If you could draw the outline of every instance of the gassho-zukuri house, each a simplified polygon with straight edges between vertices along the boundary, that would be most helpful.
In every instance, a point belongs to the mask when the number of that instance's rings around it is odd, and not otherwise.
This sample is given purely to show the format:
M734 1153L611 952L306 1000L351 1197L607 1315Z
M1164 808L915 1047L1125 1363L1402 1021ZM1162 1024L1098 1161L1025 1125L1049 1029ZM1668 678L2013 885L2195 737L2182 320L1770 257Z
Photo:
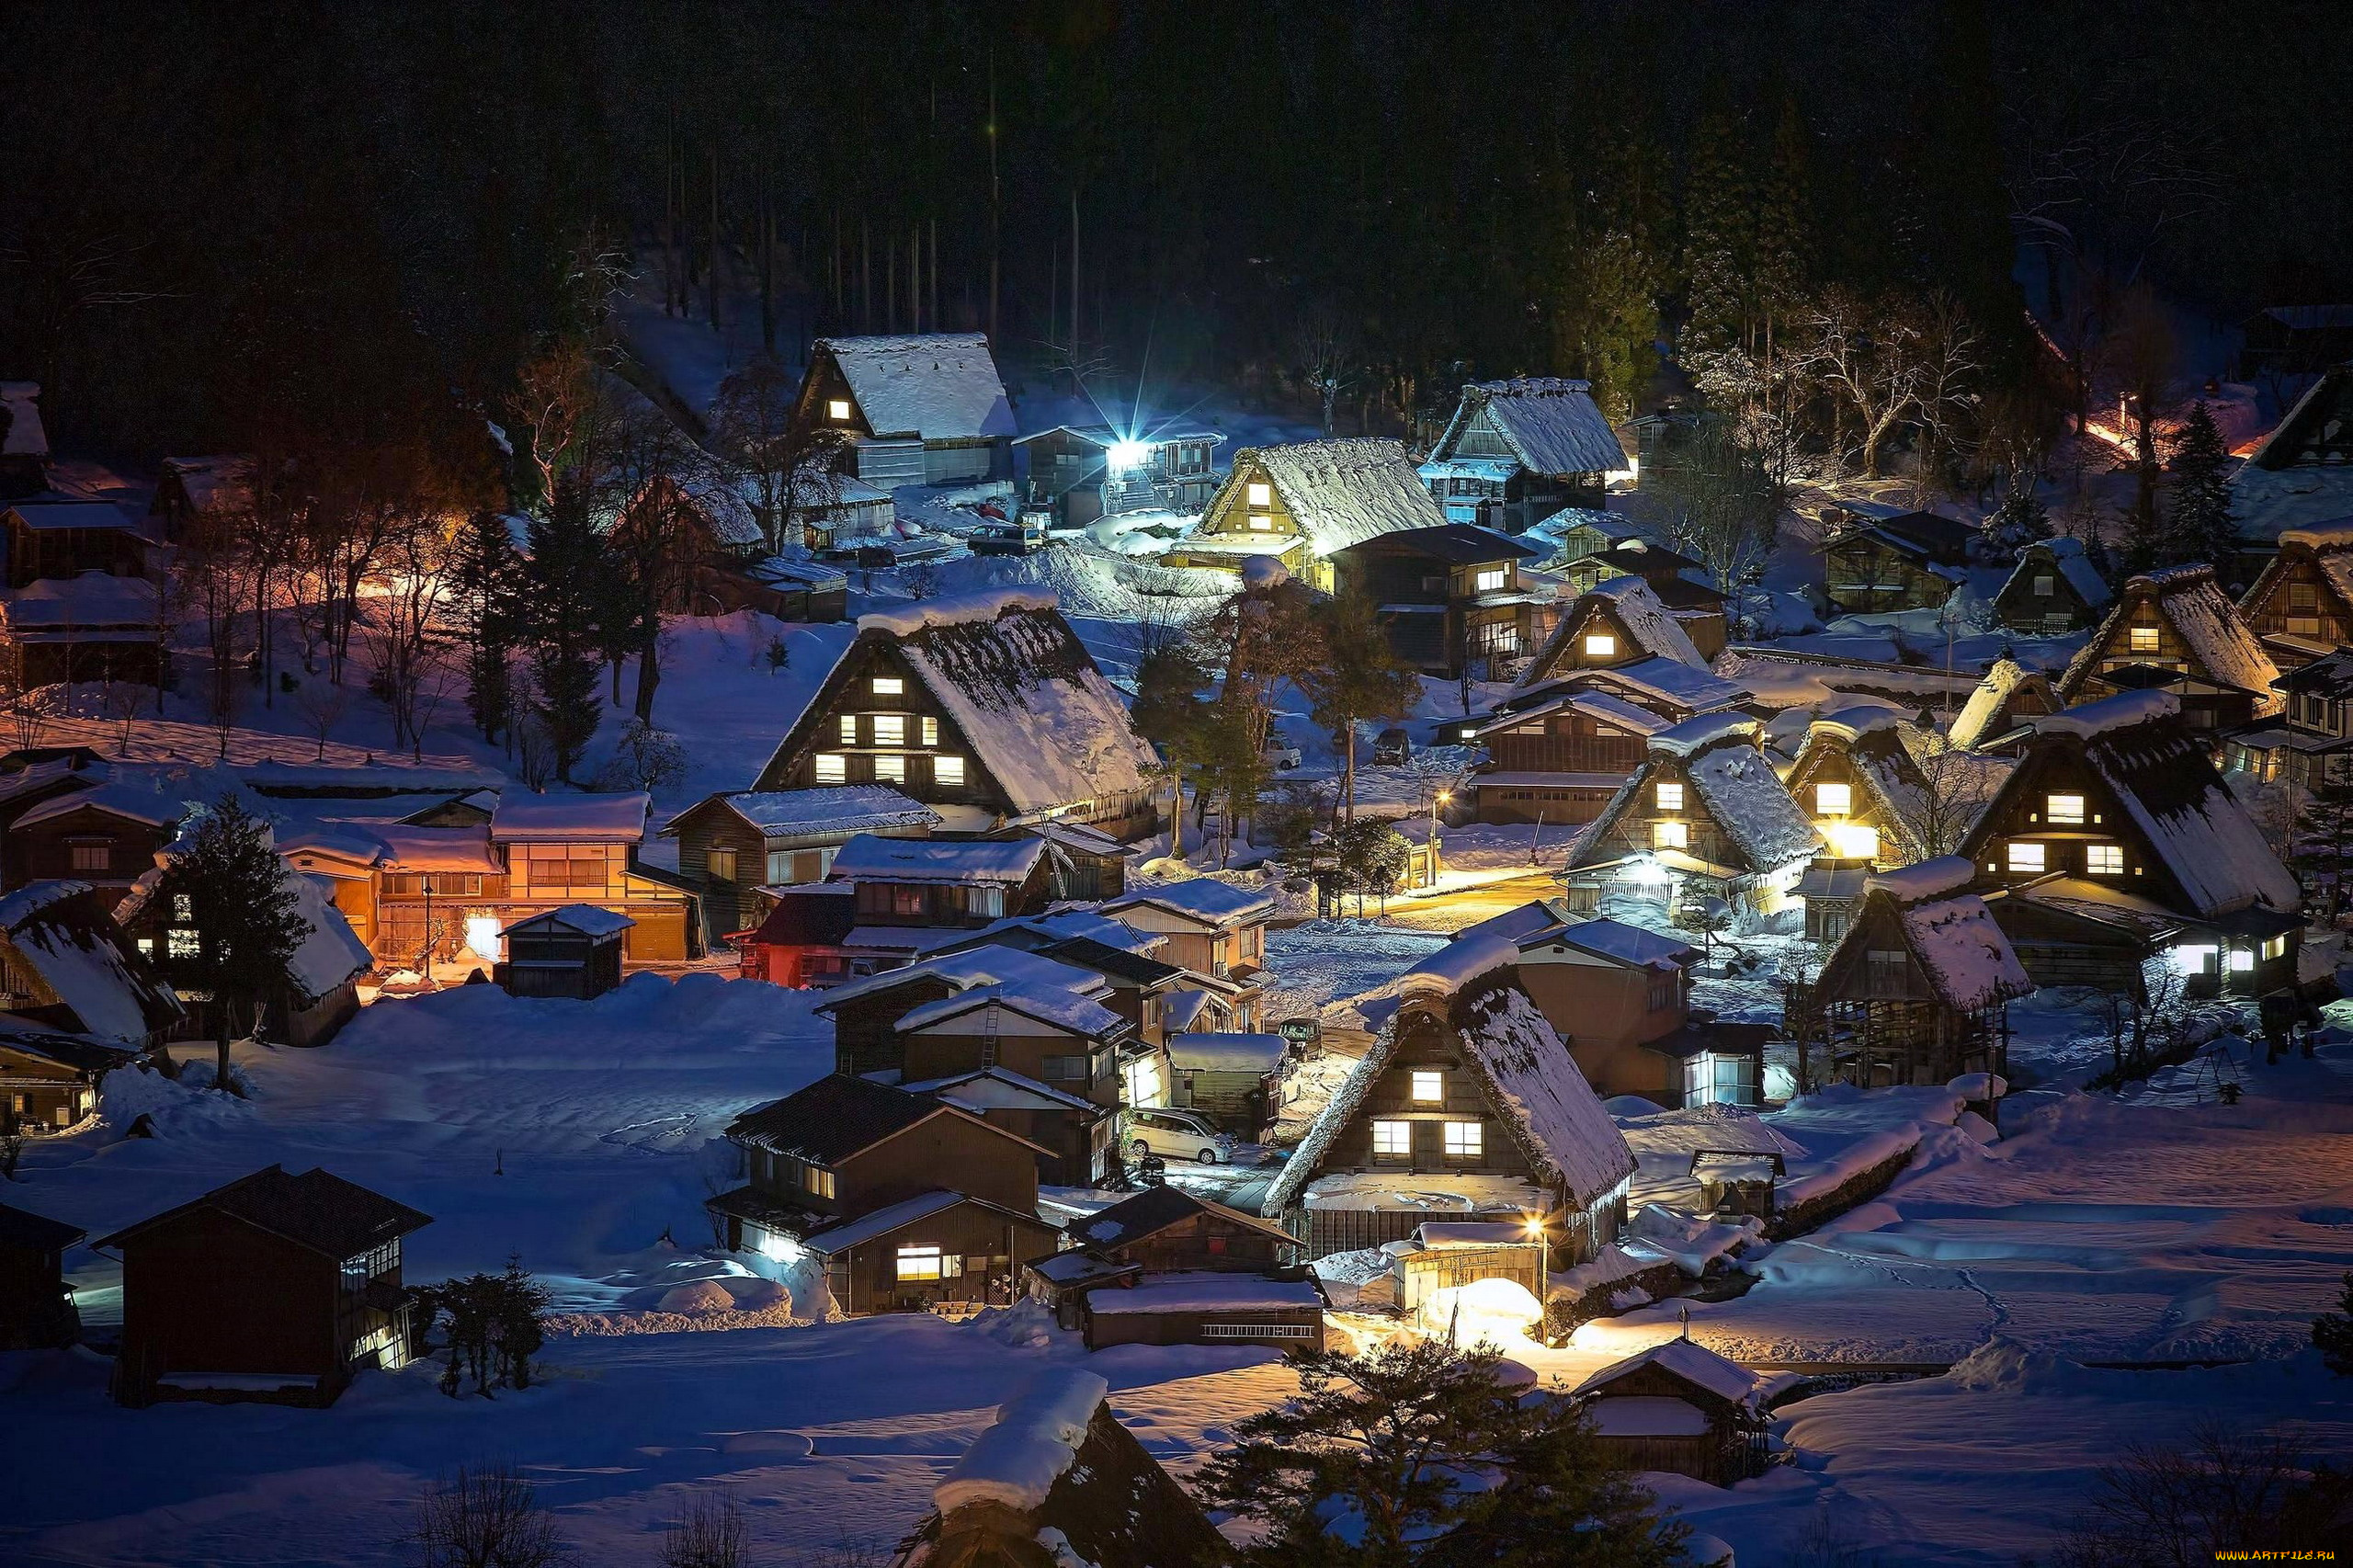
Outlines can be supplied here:
M1373 1035L1370 1047L1315 1120L1271 1187L1262 1209L1304 1242L1310 1258L1404 1240L1431 1220L1541 1221L1563 1267L1583 1259L1617 1236L1635 1158L1560 1038L1517 977L1518 947L1504 936L1460 939L1385 985L1356 998L1335 1017Z
M796 417L806 427L839 430L850 439L855 478L880 488L1009 478L1015 419L986 337L979 334L921 334L816 339L799 399Z
M1277 560L1298 579L1323 592L1334 587L1334 571L1328 558L1337 551L1387 533L1439 527L1447 520L1427 491L1402 443L1387 437L1359 437L1241 449L1234 454L1229 475L1211 499L1199 525L1172 546L1163 563L1240 572L1254 556Z
M857 636L788 732L752 788L760 792L880 783L931 808L949 831L972 832L1051 817L1092 824L1125 839L1150 832L1156 820L1152 776L1158 757L1131 725L1127 707L1061 614L1051 591L1004 588L930 599L859 618Z

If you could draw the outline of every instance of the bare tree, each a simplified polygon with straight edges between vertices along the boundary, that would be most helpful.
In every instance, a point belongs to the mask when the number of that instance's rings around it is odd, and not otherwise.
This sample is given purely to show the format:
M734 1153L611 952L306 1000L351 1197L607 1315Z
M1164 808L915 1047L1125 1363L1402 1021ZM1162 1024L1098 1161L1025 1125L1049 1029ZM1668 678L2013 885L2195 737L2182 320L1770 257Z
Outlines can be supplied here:
M556 1568L575 1560L552 1515L538 1499L535 1489L508 1461L498 1461L473 1466L460 1465L451 1476L429 1483L420 1499L411 1543L417 1549L422 1568Z
M119 756L128 757L135 721L155 695L153 689L138 682L118 679L110 679L101 684L97 698L97 710L108 721L120 724L118 746Z
M724 1489L697 1494L685 1512L670 1522L657 1561L659 1568L741 1568L749 1559L750 1531L740 1503L731 1492Z
M13 675L0 682L0 720L5 722L9 741L18 750L29 750L40 745L57 710L56 694L52 687L25 686L20 676ZM12 650L17 660L21 660L21 650ZM21 669L20 663L11 663L11 669Z
M726 478L745 494L769 551L815 545L812 519L840 502L847 475L840 472L850 448L847 432L799 415L797 381L764 357L722 381L715 408L711 443Z
M1879 478L1881 454L1893 431L1919 407L1929 381L1925 329L1916 312L1890 295L1870 300L1842 286L1833 286L1799 323L1807 369L1839 407L1854 415L1857 438L1853 449L1867 478Z
M1904 737L1921 778L1904 812L1904 825L1918 844L1925 858L1954 854L1999 785L1999 772L1984 759L1949 745L1940 735L1905 726Z
M324 761L324 746L348 710L351 696L348 687L320 677L313 677L299 686L294 696L294 706L305 727L316 739L316 760Z
M1296 372L1320 401L1322 437L1328 438L1334 434L1335 407L1342 393L1354 385L1361 370L1361 358L1353 335L1334 312L1320 307L1305 314L1294 331L1290 349Z
M2313 1460L2287 1431L2244 1429L2217 1415L2201 1415L2190 1422L2185 1439L2171 1445L2148 1440L2127 1443L2118 1462L2103 1468L2088 1506L2053 1558L2059 1568L2188 1568L2256 1547L2282 1559L2310 1553L2325 1557L2325 1549L2343 1543L2353 1506L2353 1477Z
M1657 459L1653 469L1655 491L1665 507L1665 525L1672 546L1703 563L1716 588L1731 599L1734 619L1740 615L1742 597L1760 577L1774 543L1781 496L1758 454L1747 448L1729 416L1710 415Z

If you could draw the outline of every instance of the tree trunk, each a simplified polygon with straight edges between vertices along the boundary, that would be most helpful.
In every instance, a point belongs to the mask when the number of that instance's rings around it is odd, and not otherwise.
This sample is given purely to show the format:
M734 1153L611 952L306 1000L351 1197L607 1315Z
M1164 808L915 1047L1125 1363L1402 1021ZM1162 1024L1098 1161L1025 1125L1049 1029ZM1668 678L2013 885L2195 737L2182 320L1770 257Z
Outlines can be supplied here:
M1344 721L1342 727L1343 733L1344 765L1342 796L1345 821L1353 823L1357 770L1357 740L1355 722L1352 719Z
M640 653L634 711L641 723L651 729L656 690L661 679L657 637L648 639Z
M231 1030L228 1007L226 1001L216 994L213 1004L216 1013L216 1090L224 1093L233 1093L230 1073L231 1051Z

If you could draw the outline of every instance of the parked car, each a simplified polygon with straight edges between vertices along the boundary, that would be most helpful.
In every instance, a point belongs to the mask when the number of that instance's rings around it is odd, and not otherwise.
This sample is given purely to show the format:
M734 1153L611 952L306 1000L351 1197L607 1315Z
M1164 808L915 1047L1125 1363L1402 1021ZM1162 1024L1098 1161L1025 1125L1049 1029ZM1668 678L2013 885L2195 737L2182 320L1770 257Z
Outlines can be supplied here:
M1399 726L1383 729L1374 741L1372 758L1375 766L1403 766L1411 760L1412 747L1407 732Z
M1265 747L1262 755L1267 767L1277 771L1286 771L1299 768L1304 760L1300 747L1287 744L1279 740L1270 740Z
M1030 552L1033 541L1029 534L1020 524L1012 522L987 522L974 526L968 539L969 549L975 555L1025 555Z
M1233 1136L1216 1128L1208 1119L1193 1111L1165 1108L1134 1110L1129 1116L1130 1152L1139 1159L1155 1153L1168 1158L1188 1159L1205 1165L1231 1163L1234 1143Z

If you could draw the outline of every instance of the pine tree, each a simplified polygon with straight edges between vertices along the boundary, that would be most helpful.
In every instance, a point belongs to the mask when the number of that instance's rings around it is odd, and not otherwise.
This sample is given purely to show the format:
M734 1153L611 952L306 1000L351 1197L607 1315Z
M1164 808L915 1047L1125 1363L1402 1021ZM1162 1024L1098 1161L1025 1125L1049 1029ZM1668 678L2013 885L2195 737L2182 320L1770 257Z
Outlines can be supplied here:
M469 715L485 741L495 742L508 721L515 698L509 663L517 642L527 571L504 516L487 512L475 515L460 533L453 567L452 606L462 652Z
M1312 613L1322 636L1320 663L1297 677L1311 700L1313 719L1340 739L1343 755L1341 805L1344 813L1352 820L1357 770L1357 728L1361 722L1404 718L1422 693L1418 674L1398 658L1369 597L1353 585L1317 606Z
M1728 109L1718 108L1702 115L1695 130L1685 187L1686 232L1684 255L1686 322L1679 345L1683 354L1742 346L1752 312L1748 283L1756 271L1756 196L1744 161L1739 123Z
M1980 536L1982 555L1989 564L2012 565L2030 544L2052 537L2054 530L2030 473L2015 476L1998 508L1984 520Z
M567 784L598 727L603 712L597 695L598 653L606 640L615 602L623 596L584 506L559 502L545 518L533 520L529 533L530 558L525 576L527 625L525 631L533 679L531 712L545 733L558 779Z
M230 1092L230 1045L238 1026L258 1028L262 1006L287 990L290 960L313 930L301 913L290 869L275 850L267 826L230 793L200 813L175 850L155 894L173 925L174 939L165 944L165 972L176 989L209 994L218 1051L215 1087Z
M2166 552L2177 562L2211 563L2221 580L2227 581L2238 547L2236 522L2231 515L2230 494L2223 480L2229 452L2203 399L2197 401L2174 443L2170 466L2175 479L2166 533Z
M1197 653L1181 640L1171 638L1143 651L1136 666L1136 695L1130 716L1137 733L1155 746L1173 783L1170 855L1183 858L1183 783L1188 768L1199 763L1205 751L1211 704L1199 694L1210 685L1210 673Z
M1812 180L1806 127L1794 95L1785 98L1775 133L1771 155L1757 189L1756 208L1754 288L1756 308L1763 318L1763 341L1755 346L1760 357L1773 348L1784 324L1808 292L1813 275L1814 247L1812 213Z
M2337 1312L2324 1314L2314 1320L2312 1331L2313 1344L2322 1352L2325 1363L2337 1376L2353 1376L2353 1273L2347 1273L2343 1278Z

